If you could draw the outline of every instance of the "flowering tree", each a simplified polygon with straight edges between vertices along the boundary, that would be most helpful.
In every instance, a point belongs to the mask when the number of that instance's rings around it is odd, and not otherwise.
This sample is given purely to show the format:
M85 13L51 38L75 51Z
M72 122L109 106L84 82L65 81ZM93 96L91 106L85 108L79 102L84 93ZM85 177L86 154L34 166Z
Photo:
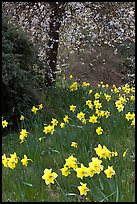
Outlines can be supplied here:
M43 74L46 79L46 83L51 84L56 80L57 63L61 67L67 66L69 60L69 56L72 51L79 54L86 48L89 52L94 51L92 52L96 53L98 47L106 46L106 49L112 48L113 52L117 55L121 51L122 45L126 50L126 54L135 42L135 2L3 2L3 12L7 14L11 17L11 21L19 25L30 34L34 42L37 44L39 52L39 58L43 64L42 66L44 71ZM133 54L126 56L125 66L127 64L127 60L131 67L133 73L134 65L134 52ZM95 58L91 60L89 66L95 66L99 56L101 55L98 53Z

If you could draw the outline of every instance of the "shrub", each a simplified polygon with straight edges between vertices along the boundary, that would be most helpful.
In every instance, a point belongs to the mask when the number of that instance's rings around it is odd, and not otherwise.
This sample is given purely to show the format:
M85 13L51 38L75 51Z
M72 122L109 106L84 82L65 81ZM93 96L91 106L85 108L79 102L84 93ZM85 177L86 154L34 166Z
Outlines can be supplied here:
M38 88L41 84L42 87L42 81L39 77L37 72L33 68L36 61L37 54L37 50L36 50L34 45L30 39L27 34L20 30L9 22L7 17L2 16L2 112L3 116L11 115L11 117L16 117L36 103L38 103Z

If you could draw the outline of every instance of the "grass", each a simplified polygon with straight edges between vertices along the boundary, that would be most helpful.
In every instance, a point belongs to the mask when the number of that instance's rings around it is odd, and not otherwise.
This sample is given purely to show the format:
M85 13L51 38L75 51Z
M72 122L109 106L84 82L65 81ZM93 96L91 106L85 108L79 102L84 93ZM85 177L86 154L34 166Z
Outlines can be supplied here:
M24 121L20 121L19 127L19 131L14 133L9 133L2 141L2 153L8 157L15 152L20 159L15 169L13 169L2 167L2 198L3 202L22 202L26 201L31 202L36 201L45 202L81 202L85 201L100 202L135 202L134 170L135 154L134 155L135 137L135 128L131 125L131 121L126 120L125 116L128 112L135 113L134 101L129 99L124 105L124 111L118 112L114 102L118 100L119 94L112 91L108 88L96 87L82 87L81 85L77 91L70 92L69 86L57 87L49 87L42 98L45 99L44 108L35 114L30 111L29 116ZM94 148L98 146L98 144L104 145L111 151L118 151L118 156L112 157L110 160L101 158L104 169L98 174L96 174L92 177L83 177L83 179L78 178L76 173L73 168L70 175L66 177L62 175L60 168L61 169L65 163L65 159L72 155L77 159L79 168L81 163L87 167L92 158L97 156ZM101 110L108 110L110 114L109 118L103 117L98 117L98 123L93 124L88 121L90 116L95 113L95 106L92 111L85 105L85 101L91 99L93 102L95 99L94 94L98 92L101 94L99 99L102 105ZM45 168L51 169L59 175L55 180L55 184L46 185L42 178ZM43 132L44 126L49 125L53 117L59 122L55 128L55 132L52 134L46 134ZM87 196L82 196L77 188L80 184L80 182L87 183L87 187L91 190L87 194ZM103 171L107 168L108 165L113 166L116 173L112 178L108 179ZM19 134L22 128L26 129L29 133L26 141L20 144ZM85 112L86 124L83 124L76 116L81 111ZM64 128L61 128L59 124L62 122L65 115L69 115L69 123L66 123ZM23 166L20 160L24 157L24 153L30 160L27 166ZM103 135L97 135L96 130L100 125L103 129ZM110 101L106 101L104 97L104 93L110 94L112 98ZM74 113L70 111L69 106L73 104L77 106L76 110ZM122 91L121 95L125 94L126 98L130 98L130 95L135 95L132 91L128 94ZM71 142L75 142L78 144L78 148L71 147ZM123 158L123 152L127 149L127 155ZM90 94L88 94L90 89L94 91ZM42 138L41 142L38 138Z

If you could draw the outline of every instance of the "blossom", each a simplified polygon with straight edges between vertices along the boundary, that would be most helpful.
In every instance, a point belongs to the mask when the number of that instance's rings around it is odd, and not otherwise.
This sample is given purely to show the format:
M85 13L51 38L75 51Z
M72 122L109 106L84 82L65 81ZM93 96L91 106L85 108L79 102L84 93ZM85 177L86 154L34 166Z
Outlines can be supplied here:
M131 120L132 120L132 115L129 111L126 115L125 113L125 117L128 121Z
M83 87L87 87L90 86L90 83L84 82L82 84Z
M126 155L128 150L127 148L125 152L124 150L123 157L127 156Z
M100 109L102 106L102 105L99 100L95 100L93 101L95 108L96 108ZM100 106L100 108L97 107Z
M96 172L93 165L90 164L88 168L87 169L87 174L91 177L93 177Z
M94 91L90 89L88 94L90 94Z
M85 195L86 196L88 191L91 191L87 188L87 184L85 183L80 182L81 186L78 186L78 190L80 191L80 195Z
M77 118L81 120L85 118L85 114L81 111L81 112L77 114Z
M95 93L94 95L95 99L97 99L101 96L100 95L99 93Z
M43 174L42 179L44 179L46 184L49 185L50 183L54 184L54 180L56 179L58 175L54 172L52 172L52 169L47 169L47 167L44 171L44 176Z
M18 163L18 158L16 153L14 151L14 154L10 154L11 158L14 159L16 164Z
M58 122L56 119L52 118L51 124L52 122L53 126L57 126Z
M73 77L73 75L70 75L69 78L72 79Z
M6 120L2 120L2 126L3 128L7 127L8 123Z
M84 118L81 120L83 124L86 124L86 119Z
M77 168L77 158L73 157L73 155L70 156L66 159L64 160L66 161L65 166L67 166L69 168L73 168L73 169Z
M104 171L104 172L107 176L107 178L111 178L114 174L115 176L115 170L114 172L113 166L107 166L109 167L105 170Z
M87 106L91 109L93 109L93 105L91 100L87 100L86 103Z
M102 108L102 104L100 103L96 103L95 106L96 109L101 109Z
M108 158L110 161L111 155L112 157L112 152L109 150L107 148L104 144L102 149L102 146L99 144L97 148L95 148L93 149L97 152L95 153L101 158L99 159L104 158L104 159Z
M43 104L38 105L39 109L38 107L39 110L43 109Z
M84 175L85 177L89 176L88 172L87 167L85 167L82 163L80 168L76 168L75 170L77 173L77 177L83 179Z
M97 148L94 148L94 150L95 150L97 155L99 156L101 149L102 151L102 147L99 143Z
M26 118L22 115L21 114L20 120L24 120Z
M34 112L35 115L38 110L38 107L37 109L34 105L31 110L33 112Z
M27 137L28 135L28 131L27 133L26 129L22 129L20 133L20 137L21 143L24 142L24 141Z
M63 120L65 123L69 123L69 119L68 115L64 115L66 116L63 118Z
M79 83L75 82L71 85L70 84L70 88L69 86L71 92L77 90L78 88L78 84Z
M131 101L135 101L135 96L133 95L131 95L130 98Z
M97 134L100 135L103 133L103 128L102 130L101 126L97 128L96 131Z
M28 160L29 160L25 154L24 157L21 161L22 163L22 165L27 166L28 164Z
M89 122L93 123L97 123L97 117L93 114L94 115L90 116Z
M67 176L70 174L69 168L64 165L64 167L60 169L62 173L62 175Z
M111 156L113 157L114 156L118 156L118 154L115 150L115 152L111 152Z
M102 88L105 88L105 84L102 84Z
M2 163L5 168L8 168L8 164L9 158L8 159L4 153L2 156Z
M108 101L112 100L111 99L111 95L109 95L105 93L104 92L105 99Z
M92 160L93 161L89 163L89 167L93 167L92 168L95 172L95 173L99 174L102 169L103 171L103 165L101 165L102 161L103 160L99 160L97 157L93 157Z
M60 123L60 127L63 128L65 127L65 123Z
M41 136L38 140L41 142L42 140Z
M70 111L74 112L76 110L76 106L72 105L70 105Z
M119 112L123 111L124 107L122 104L118 105L117 108L118 112Z
M103 112L105 113L105 117L108 118L110 116L110 112L108 111Z
M51 133L49 134L53 134L55 130L54 127L54 125L47 125L49 126L45 126L43 132L46 134Z
M120 104L125 104L127 101L125 96L122 96L120 94L118 100L122 103Z
M18 158L15 152L13 153L15 154L10 154L11 157L8 159L8 167L12 169L14 169L15 168L17 163L18 163Z
M71 145L73 147L77 148L78 144L76 142L72 142Z

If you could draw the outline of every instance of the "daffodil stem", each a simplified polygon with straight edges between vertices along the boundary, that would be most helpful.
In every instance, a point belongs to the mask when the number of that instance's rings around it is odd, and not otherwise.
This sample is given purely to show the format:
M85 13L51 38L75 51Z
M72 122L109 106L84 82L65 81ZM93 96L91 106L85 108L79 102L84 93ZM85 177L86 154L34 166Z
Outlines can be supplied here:
M64 192L61 187L57 180L55 179L56 182L64 197L67 202L68 200L65 193Z

